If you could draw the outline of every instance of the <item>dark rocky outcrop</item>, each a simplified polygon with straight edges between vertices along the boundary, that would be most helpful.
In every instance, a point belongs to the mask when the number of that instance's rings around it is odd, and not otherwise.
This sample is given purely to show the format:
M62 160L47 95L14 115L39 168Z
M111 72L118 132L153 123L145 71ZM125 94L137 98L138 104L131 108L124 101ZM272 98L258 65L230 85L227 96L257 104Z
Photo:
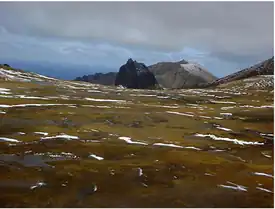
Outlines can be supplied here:
M231 74L227 76L216 80L207 84L202 85L201 87L212 87L217 86L221 84L229 83L230 82L248 78L251 77L261 75L274 75L274 57L257 64L245 69L239 71L235 73Z
M149 70L154 74L158 82L162 87L169 88L176 88L174 89L183 88L193 88L197 87L201 84L210 82L215 80L217 78L214 76L201 66L199 64L189 63L184 60L182 60L178 62L162 62L149 66Z
M115 84L116 86L121 85L127 88L146 89L155 88L157 84L157 81L153 73L149 71L148 67L145 64L134 61L131 59L129 59L126 64L122 65L119 70L118 74L116 75Z
M92 83L96 84L109 85L114 85L117 72L110 72L108 73L96 73L92 75L85 75L82 77L78 77L74 80L79 81L83 81Z

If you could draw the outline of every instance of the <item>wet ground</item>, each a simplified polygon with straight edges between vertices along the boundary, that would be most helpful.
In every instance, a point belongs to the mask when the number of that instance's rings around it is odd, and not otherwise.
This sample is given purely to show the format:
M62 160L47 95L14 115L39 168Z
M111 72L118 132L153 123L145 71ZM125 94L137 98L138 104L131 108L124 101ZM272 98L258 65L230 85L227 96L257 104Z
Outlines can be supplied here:
M58 82L46 86L44 82L39 83L3 81L0 85L0 180L1 197L0 201L1 207L273 207L273 125L274 121L273 90L251 90L235 88L223 88L196 90L132 90L73 82Z

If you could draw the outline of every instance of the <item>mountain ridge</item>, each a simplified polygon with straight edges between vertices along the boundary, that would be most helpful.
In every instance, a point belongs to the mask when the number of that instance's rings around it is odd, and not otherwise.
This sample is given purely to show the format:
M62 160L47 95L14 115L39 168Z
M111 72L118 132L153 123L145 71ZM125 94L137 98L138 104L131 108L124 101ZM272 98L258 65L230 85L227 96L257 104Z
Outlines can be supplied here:
M240 70L234 73L228 75L224 77L218 79L212 82L210 82L204 85L201 85L201 87L211 87L216 86L227 83L239 80L248 78L259 75L274 75L274 55L273 57L266 60L260 62L247 68Z

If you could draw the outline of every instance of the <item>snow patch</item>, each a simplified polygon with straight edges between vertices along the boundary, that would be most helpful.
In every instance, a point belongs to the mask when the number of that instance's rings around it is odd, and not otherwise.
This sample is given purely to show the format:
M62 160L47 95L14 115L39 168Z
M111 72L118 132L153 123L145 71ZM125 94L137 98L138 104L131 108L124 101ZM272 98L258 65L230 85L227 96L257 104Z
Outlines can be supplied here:
M263 173L257 172L252 173L255 175L262 176L264 176L273 178L274 177L270 174Z
M195 134L195 136L200 137L208 137L214 140L223 141L233 142L234 144L245 145L264 145L264 143L258 142L252 142L246 141L235 139L228 138L218 137L214 135L210 134L197 134L199 133Z
M173 144L157 143L152 144L155 146L163 146L170 147L179 148L183 148L183 146L181 146Z
M79 138L78 136L73 136L65 134L60 134L62 135L58 135L49 137L44 137L40 138L43 140L50 139L54 139L58 138L70 140L76 139L80 139Z
M142 142L132 141L130 137L119 137L120 140L124 140L126 142L130 144L136 144L145 145L149 145L146 143Z
M167 113L181 115L190 117L194 117L194 115L183 113L176 112L170 111L166 111Z
M89 157L92 157L98 160L103 160L104 158L96 155L94 154L90 154Z
M13 142L21 142L19 140L5 137L0 137L0 141Z

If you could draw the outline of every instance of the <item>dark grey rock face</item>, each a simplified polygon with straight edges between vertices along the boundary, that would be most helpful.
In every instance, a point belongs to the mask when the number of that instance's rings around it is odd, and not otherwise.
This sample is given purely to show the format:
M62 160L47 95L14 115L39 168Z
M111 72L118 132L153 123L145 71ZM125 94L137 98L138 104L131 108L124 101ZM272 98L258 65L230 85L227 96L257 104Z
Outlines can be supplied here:
M82 77L78 77L74 80L79 81L83 81L92 83L96 84L109 85L114 85L117 72L110 72L108 73L97 73L93 75L85 75Z
M215 80L217 78L214 76L201 66L197 64L189 63L187 61L183 60L179 62L162 62L149 66L149 70L154 74L158 82L162 87L169 88L193 88L197 87L201 84L203 83L207 83Z
M116 76L115 83L116 86L121 85L127 88L146 89L153 88L157 85L157 81L153 73L149 71L149 70L145 64L134 61L131 59L129 59L126 64L122 65L119 70L119 71Z

